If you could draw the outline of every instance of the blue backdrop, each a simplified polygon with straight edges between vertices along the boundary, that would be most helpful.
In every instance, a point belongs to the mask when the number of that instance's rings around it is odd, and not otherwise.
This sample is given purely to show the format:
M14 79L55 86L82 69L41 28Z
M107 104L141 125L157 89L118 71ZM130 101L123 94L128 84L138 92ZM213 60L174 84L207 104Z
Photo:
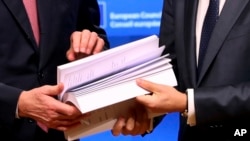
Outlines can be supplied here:
M150 35L154 34L158 35L160 23L163 0L126 0L122 1L114 0L98 0L100 8L101 14L101 25L107 32L111 47L115 47L119 45L139 39L143 38ZM125 136L121 135L117 137L112 136L111 132L108 131L87 137L81 139L81 141L176 141L179 123L178 115L177 113L173 113L167 115L154 131L154 132L143 137L139 136Z
M87 137L81 139L81 141L176 141L177 139L177 132L179 124L178 120L178 113L174 113L167 115L163 120L154 130L151 134L147 134L147 135L143 137L139 135L137 136L124 136L122 135L115 137L111 134L111 131L108 131L94 135Z
M128 0L124 1L110 0L99 0L99 5L101 13L101 23L102 27L104 27L110 36L131 36L146 35L158 33L159 26L160 24L161 14L162 4L162 0L156 0L152 1L146 0Z

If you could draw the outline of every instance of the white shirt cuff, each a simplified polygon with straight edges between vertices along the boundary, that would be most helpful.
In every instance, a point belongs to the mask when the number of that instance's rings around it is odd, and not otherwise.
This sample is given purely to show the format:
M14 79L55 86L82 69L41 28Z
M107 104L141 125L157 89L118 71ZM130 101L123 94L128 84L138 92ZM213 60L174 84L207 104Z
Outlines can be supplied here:
M194 90L192 89L187 89L188 103L188 111L187 124L191 126L195 126L196 124L195 112L194 99Z
M19 119L20 119L19 115L18 114L18 104L16 107L16 112L15 117Z

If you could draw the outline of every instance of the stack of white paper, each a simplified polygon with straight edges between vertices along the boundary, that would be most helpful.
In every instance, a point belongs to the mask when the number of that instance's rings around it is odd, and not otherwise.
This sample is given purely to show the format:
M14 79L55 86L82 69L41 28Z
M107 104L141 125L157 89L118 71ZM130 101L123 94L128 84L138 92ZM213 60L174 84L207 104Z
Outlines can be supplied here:
M73 103L83 113L91 112L91 116L87 118L81 125L65 132L65 137L69 140L73 140L81 137L90 135L111 129L117 117L118 116L126 113L129 108L134 102L133 98L140 95L148 94L149 92L136 85L136 79L141 78L157 83L173 86L177 85L176 79L170 63L171 60L166 55L162 56L161 55L165 47L158 47L158 42L159 40L157 36L153 35L109 50L103 52L83 59L60 66L58 66L58 83L63 82L65 86L65 89L60 97L62 101L66 102L68 101Z

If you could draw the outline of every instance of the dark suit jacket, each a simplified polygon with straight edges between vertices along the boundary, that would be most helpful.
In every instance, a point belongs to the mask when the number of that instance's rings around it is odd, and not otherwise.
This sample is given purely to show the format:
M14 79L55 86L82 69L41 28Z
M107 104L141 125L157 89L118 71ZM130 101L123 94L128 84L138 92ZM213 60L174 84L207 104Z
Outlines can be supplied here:
M94 0L85 0L87 5L88 5L88 8L92 15L91 18L93 23L95 23L95 25L100 25L100 18L101 14L100 16L100 11L98 3L96 0L92 1Z
M169 52L176 57L173 62L178 81L178 89L183 92L188 88L194 88L194 96L197 126L193 127L186 126L186 119L181 118L180 140L214 140L219 136L223 136L223 138L232 138L236 129L245 128L250 132L250 126L249 122L250 116L250 34L250 0L227 0L218 20L208 46L202 69L199 77L197 77L196 52L195 30L196 28L196 13L198 4L198 0L164 0L164 8L162 16L162 22L160 32L160 45L165 44L167 48L164 52ZM199 135L203 137L200 138L196 137ZM212 130L214 127L217 129ZM236 140L242 139L241 137Z
M40 43L37 47L29 21L23 5L22 0L0 0L0 70L0 131L1 139L5 139L9 141L33 141L36 130L36 122L30 119L16 119L15 115L18 98L22 90L28 90L46 84L56 84L56 67L61 64L67 63L66 54L70 44L69 39L72 32L78 30L88 29L92 31L96 31L106 42L108 48L108 44L105 31L102 29L97 27L99 23L97 22L100 17L96 16L97 21L92 18L89 5L93 5L92 11L93 9L98 8L96 0L92 0L87 2L84 0L37 0L40 28ZM57 141L63 140L63 135L61 131L59 136L56 135L50 140ZM49 134L53 134L51 129Z

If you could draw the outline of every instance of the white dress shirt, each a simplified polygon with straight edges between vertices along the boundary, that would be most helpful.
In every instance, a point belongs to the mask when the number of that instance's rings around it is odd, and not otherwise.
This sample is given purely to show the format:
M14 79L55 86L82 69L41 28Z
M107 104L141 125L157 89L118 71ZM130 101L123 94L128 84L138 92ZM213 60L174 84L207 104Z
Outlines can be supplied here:
M198 64L199 48L201 36L201 33L203 24L207 9L208 9L209 4L210 0L199 0L197 12L196 23L196 52L197 66ZM195 112L194 99L194 90L192 89L187 89L188 99L188 115L187 124L189 124L191 126L195 126L196 124ZM219 14L220 14L224 5L226 0L220 0L219 7Z

